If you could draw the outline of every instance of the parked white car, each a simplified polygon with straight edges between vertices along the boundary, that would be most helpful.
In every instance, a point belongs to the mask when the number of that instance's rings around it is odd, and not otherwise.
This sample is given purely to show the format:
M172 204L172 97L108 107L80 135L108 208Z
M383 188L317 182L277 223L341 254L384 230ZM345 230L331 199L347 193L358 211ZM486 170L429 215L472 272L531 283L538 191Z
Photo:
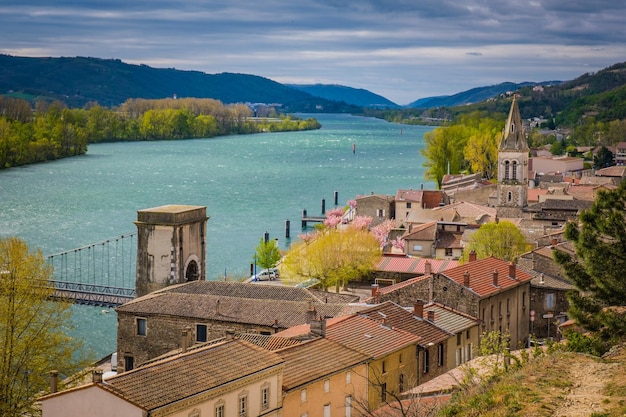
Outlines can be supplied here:
M270 269L271 270L263 270L259 272L255 275L253 275L249 278L253 281L274 280L278 277L277 276L275 272Z

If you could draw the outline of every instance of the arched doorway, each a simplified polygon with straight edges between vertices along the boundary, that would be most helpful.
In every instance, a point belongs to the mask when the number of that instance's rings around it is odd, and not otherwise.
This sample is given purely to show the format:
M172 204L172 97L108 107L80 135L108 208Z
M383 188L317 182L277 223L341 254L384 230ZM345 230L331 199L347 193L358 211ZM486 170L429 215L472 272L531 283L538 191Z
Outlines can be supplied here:
M194 281L199 279L199 270L197 262L195 260L191 260L188 264L185 273L185 277L186 281Z

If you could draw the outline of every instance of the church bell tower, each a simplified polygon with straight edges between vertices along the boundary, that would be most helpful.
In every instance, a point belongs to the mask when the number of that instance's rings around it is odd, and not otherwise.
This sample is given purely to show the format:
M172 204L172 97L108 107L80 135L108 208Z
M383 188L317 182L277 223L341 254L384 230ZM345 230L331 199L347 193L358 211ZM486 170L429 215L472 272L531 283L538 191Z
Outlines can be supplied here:
M200 206L176 205L167 205L138 211L136 224L138 232L137 246L136 279L136 296L139 297L167 286L197 280L205 280L206 270L206 227L208 218L206 214L206 207Z
M522 209L527 206L528 196L528 171L529 149L518 107L517 99L513 98L509 114L498 150L498 175L497 198L497 209L499 217L520 217Z

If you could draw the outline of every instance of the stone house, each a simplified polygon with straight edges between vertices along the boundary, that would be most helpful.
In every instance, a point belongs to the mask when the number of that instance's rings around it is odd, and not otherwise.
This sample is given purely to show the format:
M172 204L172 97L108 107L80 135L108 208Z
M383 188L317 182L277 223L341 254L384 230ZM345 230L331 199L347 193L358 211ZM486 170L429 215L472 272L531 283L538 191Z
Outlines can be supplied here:
M436 324L433 312L426 316L424 312L423 304L417 302L412 310L408 310L390 301L386 301L360 310L357 315L366 317L372 320L415 335L419 337L417 349L417 379L410 387L405 383L401 392L408 388L424 383L452 369L452 362L448 362L448 341L455 336Z
M283 417L300 417L304 415L311 417L324 417L330 415L358 415L360 408L367 404L368 382L366 378L368 364L371 358L367 355L326 338L316 338L276 352L285 362L282 382L283 396Z
M182 350L142 367L114 376L103 381L102 374L96 371L93 382L64 391L51 393L41 399L43 417L108 417L112 416L141 417L149 416L176 417L223 416L229 415L278 417L282 415L283 399L281 386L284 364L284 360L277 354L240 340L227 340L186 351Z
M530 303L531 313L530 333L536 338L540 339L557 337L557 325L568 320L567 313L569 306L566 293L575 288L565 276L562 269L553 259L553 250L558 249L566 252L575 257L575 251L571 242L566 242L559 243L555 237L550 245L541 247L520 256L518 263L522 267L534 275L531 284Z
M615 154L614 159L615 165L626 165L626 142L619 142L615 147Z
M372 217L371 227L376 226L389 219L395 219L395 210L394 197L392 196L377 194L370 194L372 195L360 196L356 198L357 205L356 206L356 215L361 216Z
M447 364L450 369L458 366L473 359L475 355L475 350L479 344L481 328L480 327L481 323L479 319L457 310L451 307L438 303L431 303L423 306L424 313L423 317L454 336L448 339L446 351L447 353ZM420 302L416 302L415 310L419 311L419 306Z
M399 221L405 221L413 213L418 213L425 210L429 210L435 207L443 206L449 202L447 196L443 191L435 190L407 190L401 189L396 192L395 199L395 218Z
M432 271L439 272L449 268L455 267L459 264L457 260L447 259L431 259L427 258L391 255L383 255L375 268L374 274L376 278L374 283L376 292L379 287L395 284L421 275L428 274Z
M438 259L460 259L463 254L463 246L461 242L462 236L467 226L467 223L438 221L412 226L403 236L405 243L405 253L410 256L430 257Z
M437 273L432 273L401 283L395 288L390 287L382 288L378 294L379 302L390 300L401 305L410 305L418 299L428 303L436 302L453 308L481 320L480 332L489 332L494 330L509 331L511 338L511 347L516 348L527 341L529 330L530 307L529 300L531 275L512 263L492 257L476 260L475 254L471 254L468 263Z
M418 366L418 343L421 337L390 325L381 320L373 320L358 313L346 316L326 319L294 327L280 332L276 336L285 337L323 337L366 355L370 358L368 364L366 376L368 382L367 399L361 407L371 411L376 409L388 401L394 401L390 393L397 394L416 385L419 381Z
M317 316L332 317L339 315L350 302L357 301L357 297L292 287L263 285L249 283L206 281L195 281L165 288L136 299L117 308L118 329L117 336L118 369L129 370L151 359L181 347L181 332L186 331L191 338L190 343L203 342L226 336L227 332L272 334L295 325L306 323Z

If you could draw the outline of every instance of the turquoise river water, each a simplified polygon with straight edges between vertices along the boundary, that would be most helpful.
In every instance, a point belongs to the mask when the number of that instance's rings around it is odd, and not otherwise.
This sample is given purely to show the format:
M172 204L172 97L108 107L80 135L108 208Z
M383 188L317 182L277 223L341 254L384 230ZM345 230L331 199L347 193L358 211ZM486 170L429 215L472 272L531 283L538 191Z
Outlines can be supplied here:
M341 206L358 195L374 193L393 194L399 189L433 188L434 184L424 179L423 157L420 152L424 145L423 136L431 127L398 125L376 119L342 115L314 115L324 126L316 131L259 134L193 140L91 144L86 155L52 162L0 171L0 236L18 236L47 255L70 250L136 231L134 224L138 210L169 204L206 205L209 218L207 226L207 280L225 276L247 276L256 246L266 231L284 250L298 237L302 210L306 208L311 215L321 215L321 200L325 198L327 210L333 207L335 190ZM82 338L98 358L115 350L116 319L114 310L83 306L74 306L74 336ZM285 239L285 222L288 218L291 223L291 240Z

